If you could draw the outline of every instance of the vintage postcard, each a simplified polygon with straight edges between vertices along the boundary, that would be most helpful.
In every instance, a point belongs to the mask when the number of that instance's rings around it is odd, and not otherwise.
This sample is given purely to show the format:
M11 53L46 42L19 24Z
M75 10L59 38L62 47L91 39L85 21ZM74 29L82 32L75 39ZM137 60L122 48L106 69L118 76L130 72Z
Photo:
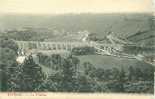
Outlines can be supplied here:
M58 99L80 99L78 98L100 99L155 99L154 94L154 80L155 58L155 10L155 0L0 0L0 99Z

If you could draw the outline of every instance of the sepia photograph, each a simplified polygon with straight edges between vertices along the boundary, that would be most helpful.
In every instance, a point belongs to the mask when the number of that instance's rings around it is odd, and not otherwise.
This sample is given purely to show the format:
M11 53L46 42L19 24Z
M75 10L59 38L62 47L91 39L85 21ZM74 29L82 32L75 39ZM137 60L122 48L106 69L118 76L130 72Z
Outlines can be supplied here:
M50 93L59 94L63 93L68 94L72 93L75 94L109 94L113 93L118 94L135 94L152 96L154 93L154 80L155 58L155 16L154 12L155 6L153 6L153 0L78 0L0 0L0 93L8 93L8 95L19 96L23 93L33 92L28 96L41 95L38 93ZM117 99L115 98L100 98L103 99ZM146 99L145 97L140 99Z

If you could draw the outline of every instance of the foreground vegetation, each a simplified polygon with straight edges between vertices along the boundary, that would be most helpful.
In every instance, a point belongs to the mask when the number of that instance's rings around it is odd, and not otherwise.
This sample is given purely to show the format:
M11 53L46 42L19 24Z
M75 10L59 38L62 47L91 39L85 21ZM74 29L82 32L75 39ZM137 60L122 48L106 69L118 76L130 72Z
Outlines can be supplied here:
M129 71L128 72L124 70L127 68L122 67L120 69L116 68L112 68L106 69L102 68L98 68L95 66L90 62L85 62L81 64L79 59L76 57L72 55L65 57L56 54L49 56L48 56L41 54L38 55L39 59L39 64L34 63L34 58L31 56L28 57L23 64L17 64L16 61L18 47L12 40L6 39L1 39L0 48L1 55L0 60L0 65L1 81L0 83L1 87L1 91L41 91L64 92L116 92L139 93L153 93L153 88L154 70L151 66L145 70L141 68L130 66L130 67L126 69ZM52 73L48 74L44 71L43 72L43 67L47 67L52 69ZM83 67L83 69L82 70L78 67Z

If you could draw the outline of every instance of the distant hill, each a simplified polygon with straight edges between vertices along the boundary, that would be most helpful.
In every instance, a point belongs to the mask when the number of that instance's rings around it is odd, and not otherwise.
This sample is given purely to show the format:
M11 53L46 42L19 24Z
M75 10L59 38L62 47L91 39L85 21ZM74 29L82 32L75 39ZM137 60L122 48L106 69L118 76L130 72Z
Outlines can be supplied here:
M55 30L71 32L75 31L86 30L90 32L91 33L97 34L98 37L105 37L103 36L107 35L108 31L112 31L119 37L127 37L134 34L139 31L143 31L148 30L150 29L149 20L151 16L150 14L91 14L87 13L89 14L74 14L54 15L0 15L0 31L2 31L8 29L17 29L25 27L38 28L46 28L48 29L48 33L46 30L42 29L37 31L40 31L40 35L46 35L47 38L49 34L50 35L51 35L52 31L49 30Z

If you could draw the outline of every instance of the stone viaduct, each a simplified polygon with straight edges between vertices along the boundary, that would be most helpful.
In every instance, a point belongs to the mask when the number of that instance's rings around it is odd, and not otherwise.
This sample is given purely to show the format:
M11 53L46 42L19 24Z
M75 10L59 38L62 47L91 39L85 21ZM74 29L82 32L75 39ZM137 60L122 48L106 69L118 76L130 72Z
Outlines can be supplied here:
M95 42L46 42L30 41L16 41L16 43L17 43L20 50L24 50L25 51L30 49L34 49L47 51L51 50L49 51L71 51L73 48L78 47L86 47L84 46L90 47L94 47L97 51L98 53L102 53L100 52L105 53L103 52L107 53L111 53L115 51L116 49L120 50L121 46L122 45L106 44L99 44Z

